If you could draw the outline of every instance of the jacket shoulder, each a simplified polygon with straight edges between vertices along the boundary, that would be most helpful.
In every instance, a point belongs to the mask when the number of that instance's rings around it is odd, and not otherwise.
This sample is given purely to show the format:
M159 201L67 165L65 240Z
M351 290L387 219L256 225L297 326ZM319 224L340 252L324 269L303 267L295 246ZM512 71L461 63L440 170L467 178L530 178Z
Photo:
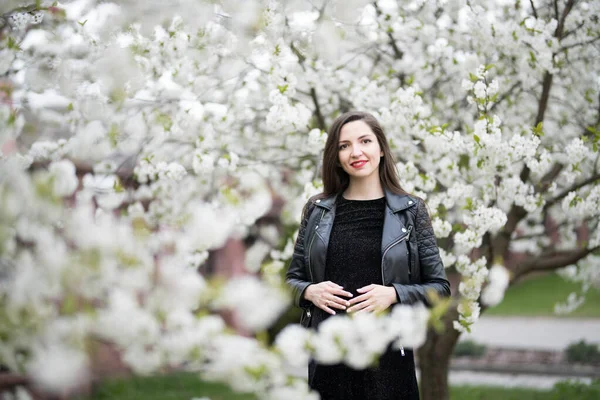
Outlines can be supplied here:
M312 212L318 202L320 202L323 198L323 194L322 193L315 195L311 196L305 204L303 208L302 215L302 219L308 218Z

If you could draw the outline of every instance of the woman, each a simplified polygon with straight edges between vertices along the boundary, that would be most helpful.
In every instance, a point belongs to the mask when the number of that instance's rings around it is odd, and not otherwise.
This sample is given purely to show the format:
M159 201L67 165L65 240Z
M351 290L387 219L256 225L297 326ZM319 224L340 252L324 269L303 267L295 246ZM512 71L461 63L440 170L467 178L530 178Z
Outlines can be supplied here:
M427 292L433 290L440 296L450 296L450 290L425 204L422 200L406 193L400 186L393 157L381 126L371 114L363 112L348 112L338 117L331 126L323 157L323 193L310 199L305 207L294 253L286 278L294 293L295 304L304 309L301 324L315 328L329 316L346 312L380 312L396 303L411 304L418 302L428 303ZM341 364L330 366L312 362L309 366L309 386L320 393L322 400L337 399L419 399L413 353L409 350L393 350L389 348L380 359L376 367L358 371Z

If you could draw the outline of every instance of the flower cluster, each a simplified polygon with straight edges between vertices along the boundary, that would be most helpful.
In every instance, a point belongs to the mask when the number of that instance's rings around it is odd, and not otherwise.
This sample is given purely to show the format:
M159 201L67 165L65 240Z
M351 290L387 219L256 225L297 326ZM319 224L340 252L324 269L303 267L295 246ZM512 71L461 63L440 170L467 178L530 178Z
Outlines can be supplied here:
M128 368L140 374L184 366L254 391L266 398L311 398L315 395L283 372L281 356L255 340L232 335L222 318L208 313L218 308L231 311L248 330L262 330L279 315L289 298L281 292L283 270L293 251L294 230L307 199L323 189L318 175L327 126L341 112L352 109L370 110L383 125L405 189L427 200L445 267L454 265L463 278L455 295L459 309L458 329L466 329L479 317L478 299L491 305L499 302L509 281L507 271L485 259L475 260L484 235L497 236L510 211L526 212L511 234L507 251L537 256L551 247L564 251L596 248L600 242L597 149L598 76L593 67L597 53L588 33L598 26L596 2L577 2L557 32L557 21L528 7L506 7L484 0L455 4L409 0L402 8L394 1L329 1L323 8L308 1L173 1L166 7L135 1L112 3L94 0L75 0L64 3L38 2L27 10L7 13L0 49L0 261L4 268L0 296L2 308L2 361L13 371L26 371L45 388L59 392L88 377L96 366L85 350L103 345L117 351ZM417 346L423 339L425 312L397 307L388 318L331 321L318 333L291 331L281 337L279 351L303 362L309 357L364 366L378 356L382 342ZM252 244L245 255L246 269L261 277L217 283L197 273L230 238ZM591 255L577 263L576 282L597 286L597 257ZM570 298L567 310L579 303L579 297ZM285 201L280 221L273 218ZM376 347L364 338L377 337Z
M505 267L501 265L494 265L489 269L488 279L488 283L482 294L481 299L484 304L488 306L494 306L500 303L509 284L509 274Z

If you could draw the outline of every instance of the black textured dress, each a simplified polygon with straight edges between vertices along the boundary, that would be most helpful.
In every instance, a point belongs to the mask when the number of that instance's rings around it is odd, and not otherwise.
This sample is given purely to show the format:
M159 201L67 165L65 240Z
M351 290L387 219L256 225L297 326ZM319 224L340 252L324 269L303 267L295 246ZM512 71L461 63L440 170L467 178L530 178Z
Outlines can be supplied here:
M381 284L381 245L385 208L385 198L370 200L348 200L338 195L335 218L330 237L326 260L325 279L341 285L355 296L359 295L356 289L372 284ZM322 400L412 400L419 399L413 352L405 348L405 356L398 350L388 349L380 359L377 366L363 370L356 370L343 364L329 365L313 364L314 373L309 382L311 388L320 394ZM330 315L315 306L312 323L315 328ZM345 311L335 310L338 315Z

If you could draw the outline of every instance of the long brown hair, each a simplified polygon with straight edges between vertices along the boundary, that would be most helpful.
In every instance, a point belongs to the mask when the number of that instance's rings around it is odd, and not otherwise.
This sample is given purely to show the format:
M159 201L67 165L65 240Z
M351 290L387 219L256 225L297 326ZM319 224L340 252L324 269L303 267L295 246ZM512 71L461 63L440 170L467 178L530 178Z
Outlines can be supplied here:
M391 152L385 135L381 126L375 117L370 113L359 111L351 111L338 116L334 121L330 127L323 155L322 174L324 187L323 196L328 196L340 194L348 187L350 181L349 176L339 164L339 153L338 146L341 130L344 125L350 122L361 120L367 124L375 135L383 154L379 167L379 176L383 188L397 194L408 194L400 185L394 158Z

